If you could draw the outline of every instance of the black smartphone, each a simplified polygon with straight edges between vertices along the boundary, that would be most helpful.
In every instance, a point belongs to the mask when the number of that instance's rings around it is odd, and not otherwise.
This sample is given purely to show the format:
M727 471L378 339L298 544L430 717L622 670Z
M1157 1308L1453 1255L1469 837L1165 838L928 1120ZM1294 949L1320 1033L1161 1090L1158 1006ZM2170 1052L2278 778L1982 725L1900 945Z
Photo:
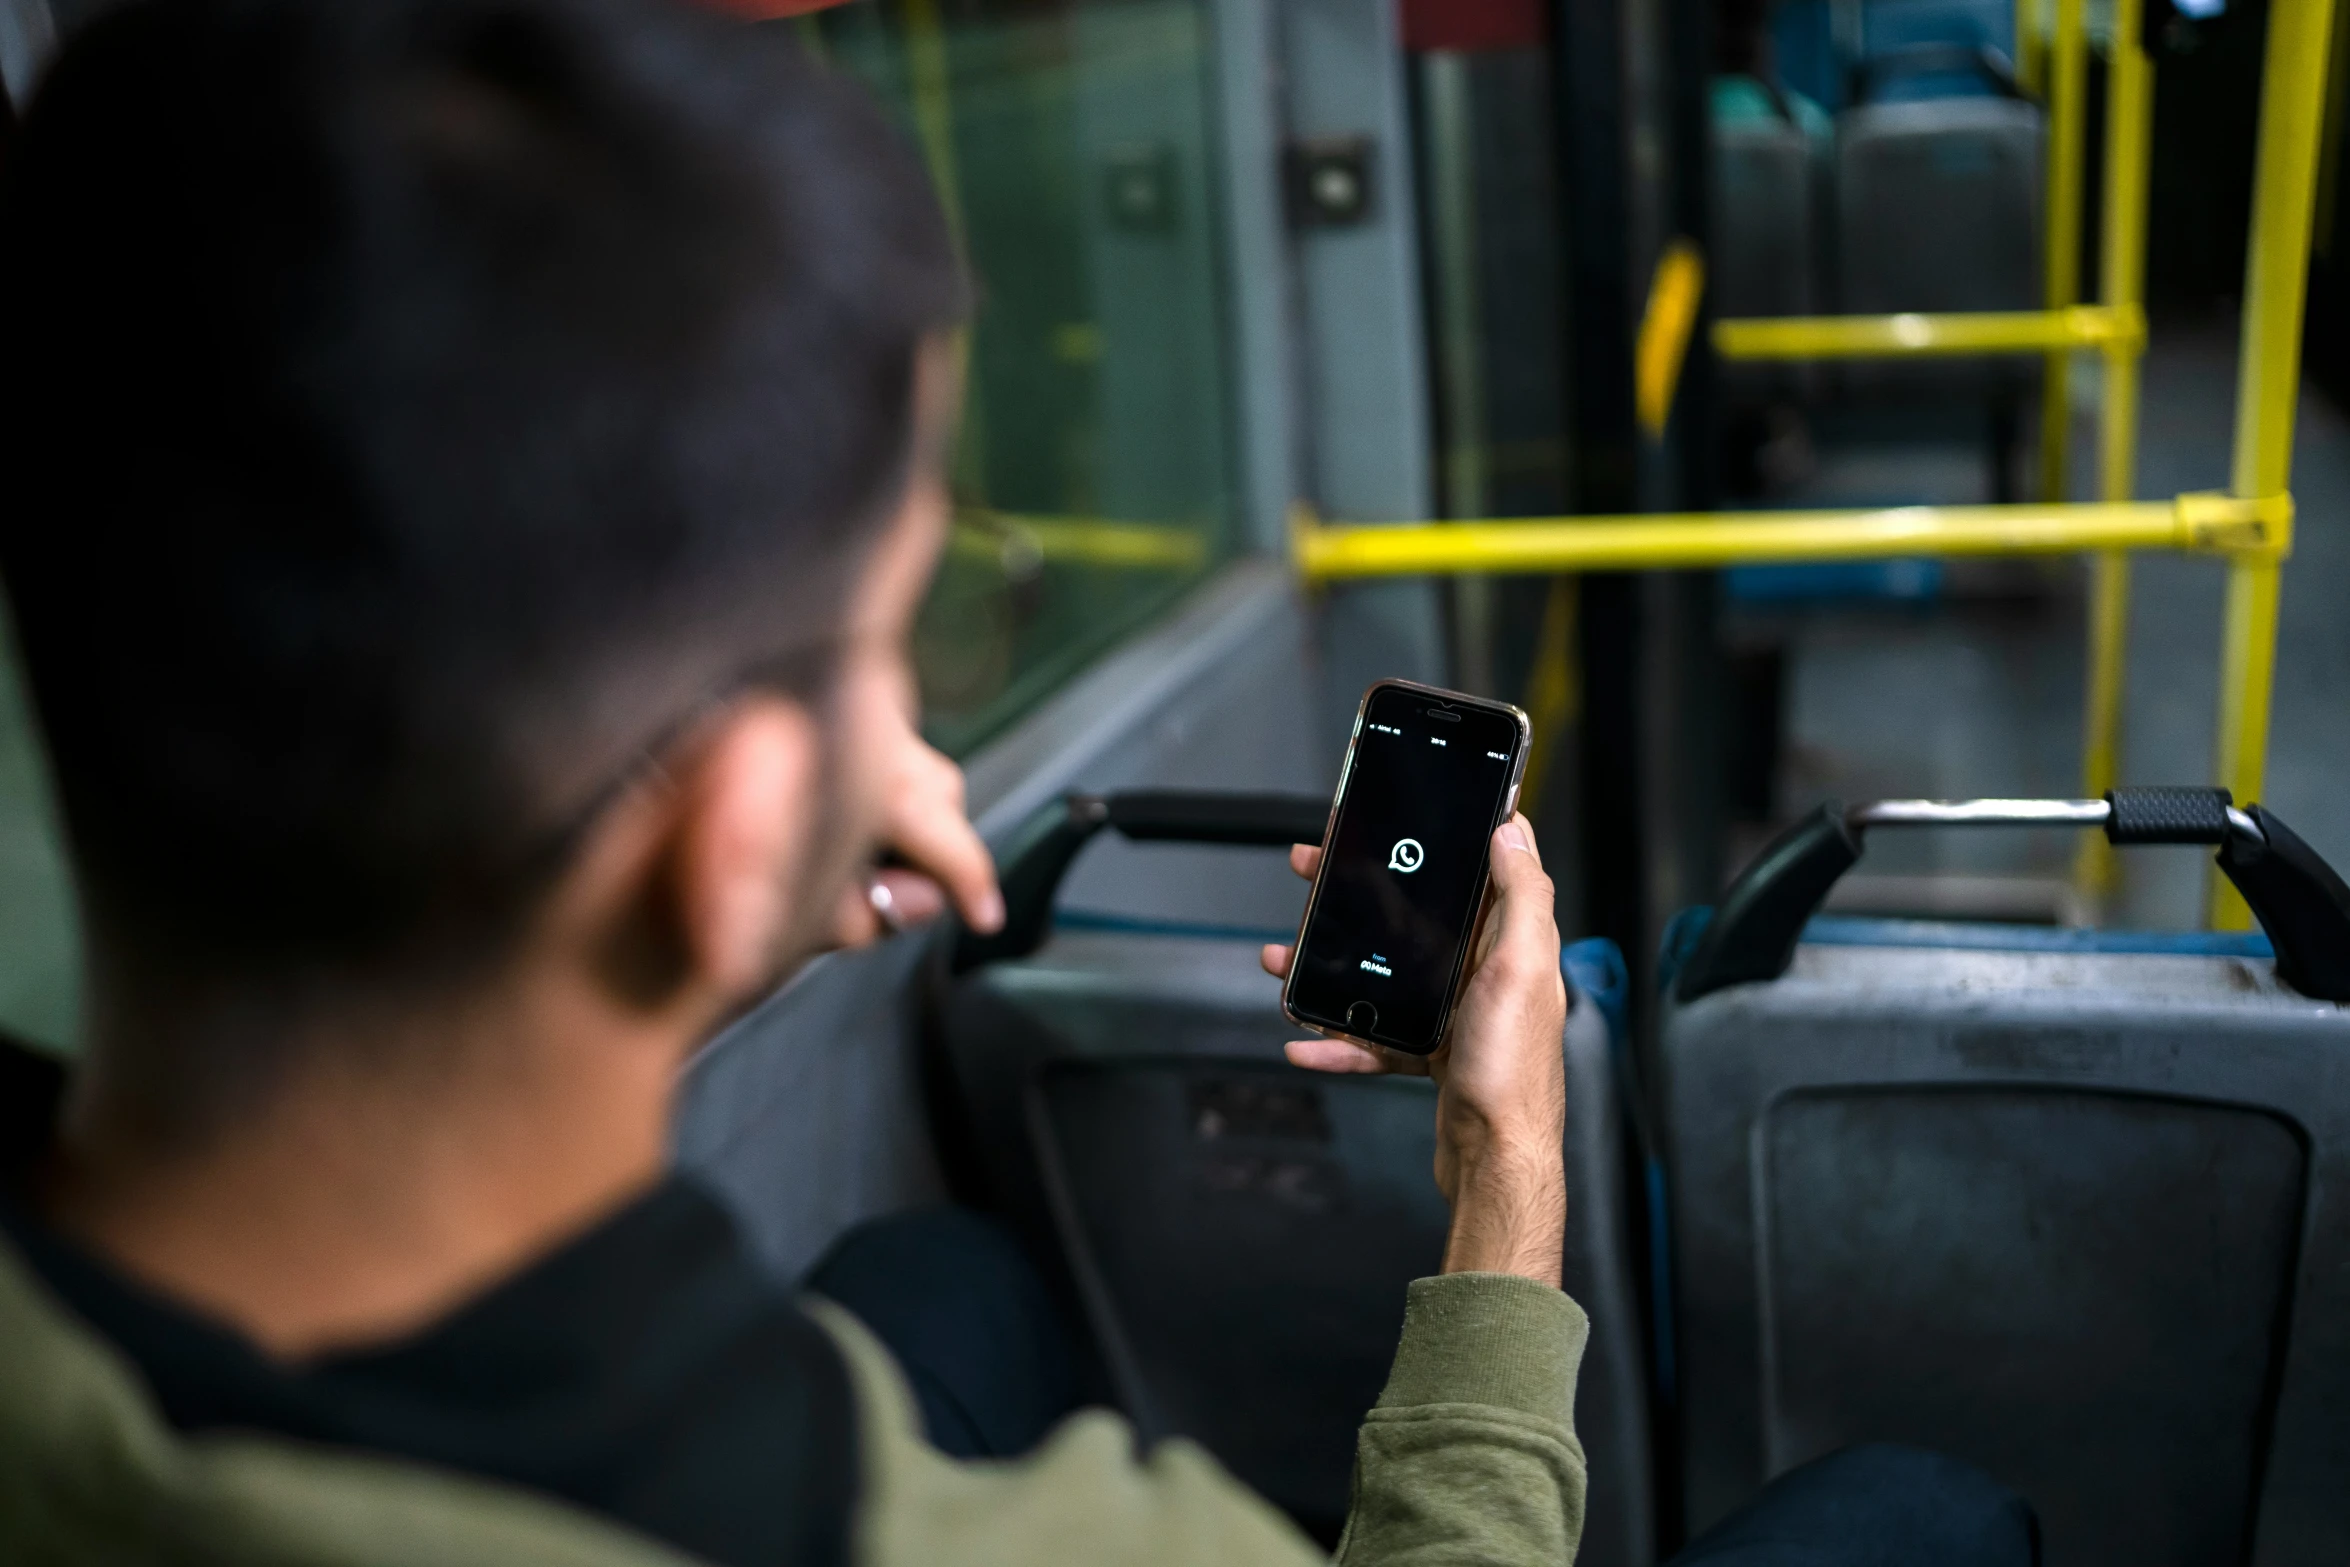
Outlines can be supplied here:
M1528 716L1513 706L1409 682L1387 679L1372 685L1361 702L1283 997L1284 1011L1300 1024L1415 1054L1430 1054L1442 1042L1487 885L1491 835L1515 808L1530 735Z

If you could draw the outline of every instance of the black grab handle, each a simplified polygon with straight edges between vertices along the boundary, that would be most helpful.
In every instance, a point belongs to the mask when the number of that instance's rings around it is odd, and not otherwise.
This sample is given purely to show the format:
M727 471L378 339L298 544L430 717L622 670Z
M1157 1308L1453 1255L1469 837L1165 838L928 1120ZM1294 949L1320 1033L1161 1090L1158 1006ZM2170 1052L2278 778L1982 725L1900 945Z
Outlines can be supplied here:
M2350 1001L2350 888L2332 868L2268 810L2254 804L2246 812L2261 829L2261 840L2233 834L2222 847L2217 860L2271 939L2277 976L2305 996L2335 1002Z
M1016 830L999 863L1006 914L1004 926L992 936L957 928L950 970L957 975L986 964L1028 956L1041 946L1049 930L1057 889L1078 852L1105 826L1132 840L1277 847L1322 841L1330 807L1329 798L1282 793L1241 793L1205 790L1134 790L1104 796L1069 794L1042 807Z
M1851 830L1841 803L1830 801L1802 819L1771 842L1727 890L1676 980L1675 995L1683 1004L1730 985L1778 978L1788 968L1805 926L1839 878L1862 857L1861 839Z
M2217 863L2243 897L2271 942L2278 978L2307 997L2337 1003L2350 1002L2350 886L2272 813L2257 805L2237 810L2225 789L2140 787L2109 791L2100 823L2095 802L1982 802L2021 811L1977 817L1986 821L2055 823L2065 811L2080 825L2101 825L2115 845L2201 844L2218 846ZM1683 1005L1730 985L1778 978L1787 971L1804 928L1839 878L1862 856L1862 826L1933 821L1914 804L1849 811L1832 800L1797 822L1766 847L1728 889L1674 982L1674 996Z
M1296 842L1321 843L1330 807L1328 798L1281 793L1240 793L1199 790L1135 790L1113 794L1101 799L1107 824L1131 840L1174 841L1285 848Z

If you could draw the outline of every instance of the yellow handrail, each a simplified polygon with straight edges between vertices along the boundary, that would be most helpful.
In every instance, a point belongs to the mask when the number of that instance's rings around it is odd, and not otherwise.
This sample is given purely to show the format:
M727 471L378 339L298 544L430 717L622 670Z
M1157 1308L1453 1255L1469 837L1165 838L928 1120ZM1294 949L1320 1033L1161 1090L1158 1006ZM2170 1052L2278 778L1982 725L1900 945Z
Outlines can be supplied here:
M2147 333L2143 311L2134 300L2120 307L2075 305L2059 310L1723 319L1714 323L1713 344L1722 358L1740 361L1984 354L2143 345Z
M2109 64L2099 294L2105 307L2136 312L2142 301L2153 85L2152 67L2141 44L2142 0L2114 0ZM2083 716L2083 796L2097 798L2120 782L2121 727L2126 673L2131 564L2125 552L2110 549L2093 556L2088 613L2088 682ZM2141 341L2104 345L2099 430L2099 494L2107 502L2134 498ZM2091 907L2100 906L2115 889L2117 867L2112 845L2103 835L2085 834L2075 868L2076 884Z
M2044 351L2055 361L2076 348L2098 348L2106 359L2099 501L1874 510L1640 515L1369 526L1327 526L1301 507L1292 514L1292 557L1305 580L1465 572L1485 574L1698 568L1750 563L1934 556L2094 553L2097 559L2085 768L2092 783L2114 775L2127 599L2126 551L2151 548L2221 555L2228 567L2215 773L2241 802L2260 798L2274 675L2281 564L2291 547L2290 457L2333 0L2276 0L2268 24L2239 367L2235 446L2230 492L2184 494L2171 501L2133 501L2138 356L2146 336L2141 305L2152 74L2138 42L2138 0L2116 0L2100 306L2073 305L2052 250L2049 276L2055 308L2039 312L1717 322L1715 344L1724 357L1752 359ZM2067 31L2082 50L2079 0L2061 0L2049 55L2052 95L2062 100L2080 59L2065 60ZM2230 885L2214 875L2207 908L2214 925L2246 929L2251 917ZM2060 443L2061 378L2052 377L2046 446ZM2018 0L2019 23L2039 10L2035 0Z
M1208 563L1209 539L1206 528L1070 515L1012 514L981 508L959 509L948 546L960 556L999 560L1007 570L1018 571L1024 562L1056 561L1113 568L1195 570Z
M1382 525L1330 525L1300 506L1291 517L1291 552L1298 571L1309 582L1376 576L1469 573L1512 574L1714 567L1737 564L1940 556L2059 554L2108 549L2160 549L2204 553L2273 566L2291 550L2292 499L2281 493L2251 500L2201 491L2167 501L1904 507L1882 509L1592 516Z
M2060 311L2078 301L2086 106L2086 8L2084 0L2057 0L2047 63L2048 158L2043 211L2046 252L2044 304L2049 311ZM2054 347L2045 355L2040 452L2040 498L2045 502L2065 499L2070 428L2069 353Z
M2279 0L2270 7L2241 333L2231 493L2267 494L2289 484L2301 336L2333 0ZM2224 613L2220 719L2215 756L2216 780L2245 801L2260 799L2264 781L2281 577L2275 560L2238 559L2230 563ZM2215 873L2208 882L2207 911L2218 928L2249 929L2252 916L2231 885Z
M1300 505L1291 515L1291 557L1308 583L1361 577L1450 573L1496 574L1702 568L1744 564L1930 556L2067 554L2093 551L2102 562L2136 548L2222 555L2229 563L2229 599L2222 653L2221 777L2245 800L2257 799L2257 774L2274 674L2276 586L2292 540L2293 500L2281 490L2253 498L2203 491L2157 501L1892 508L1883 510L1597 516L1387 525L1328 525ZM2118 660L2123 627L2117 622L2095 628L2092 636ZM2100 613L2119 615L2123 600L2109 593L2096 601ZM2098 693L2091 691L2092 740L2099 734ZM2213 920L2231 917L2225 904L2214 904ZM2106 712L2103 733L2111 744L2113 713Z

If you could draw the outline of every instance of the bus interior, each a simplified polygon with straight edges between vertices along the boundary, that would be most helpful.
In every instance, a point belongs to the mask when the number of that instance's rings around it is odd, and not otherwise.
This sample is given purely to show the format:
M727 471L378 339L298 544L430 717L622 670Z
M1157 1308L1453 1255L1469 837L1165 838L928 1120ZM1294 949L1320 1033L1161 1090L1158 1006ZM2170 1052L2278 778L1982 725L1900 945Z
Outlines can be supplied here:
M819 960L700 1053L674 1131L675 1158L724 1193L783 1278L867 1217L953 1200L1010 1218L1083 1323L1100 1394L1150 1438L1186 1434L1327 1543L1345 1519L1354 1431L1384 1377L1409 1280L1432 1270L1445 1234L1426 1082L1303 1074L1256 946L1295 934L1304 893L1278 848L1319 839L1362 690L1395 676L1511 701L1534 726L1523 794L1556 881L1570 988L1567 1285L1594 1322L1576 1412L1590 1467L1585 1567L1648 1567L1793 1466L1855 1440L1913 1441L1978 1462L2038 1508L2050 1567L2350 1561L2350 1054L2350 616L2330 594L2350 572L2350 217L2338 199L2350 66L2332 0L859 0L765 19L877 93L922 153L978 284L950 544L917 630L926 734L960 763L1011 909L998 937L941 926ZM0 680L0 1031L70 1057L82 1003L73 892L25 699ZM0 63L11 102L103 0L0 0Z

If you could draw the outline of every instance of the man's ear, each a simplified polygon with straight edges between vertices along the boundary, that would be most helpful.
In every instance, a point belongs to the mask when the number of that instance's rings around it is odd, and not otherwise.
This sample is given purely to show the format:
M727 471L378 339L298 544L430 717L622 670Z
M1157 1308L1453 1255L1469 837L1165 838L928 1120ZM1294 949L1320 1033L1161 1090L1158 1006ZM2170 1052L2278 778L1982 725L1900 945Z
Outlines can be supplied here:
M758 697L734 706L711 741L680 774L669 860L677 935L689 985L714 992L730 1005L771 980L788 934L811 915L789 905L804 878L820 783L821 734L805 708L780 698Z

